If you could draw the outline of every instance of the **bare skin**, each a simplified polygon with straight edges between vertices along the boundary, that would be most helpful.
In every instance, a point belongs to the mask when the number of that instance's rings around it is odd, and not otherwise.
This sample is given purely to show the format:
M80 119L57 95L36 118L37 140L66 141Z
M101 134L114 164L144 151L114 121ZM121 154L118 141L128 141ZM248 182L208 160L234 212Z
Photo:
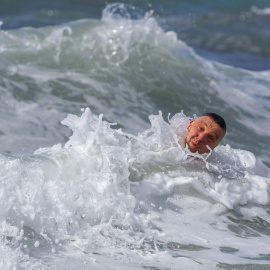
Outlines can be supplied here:
M188 132L185 142L191 152L194 153L198 152L199 154L208 153L211 151L207 148L207 146L211 148L213 150L219 143L222 139L224 135L224 132L222 128L217 124L208 116L201 116L195 120L191 121L188 127L187 126Z

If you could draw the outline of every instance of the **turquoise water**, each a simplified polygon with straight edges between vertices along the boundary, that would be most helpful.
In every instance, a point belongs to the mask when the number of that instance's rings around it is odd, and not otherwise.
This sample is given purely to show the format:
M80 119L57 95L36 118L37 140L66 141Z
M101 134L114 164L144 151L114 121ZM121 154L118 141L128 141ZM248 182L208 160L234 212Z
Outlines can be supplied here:
M265 1L229 1L223 2L205 1L203 5L198 1L131 1L127 4L78 1L38 2L29 1L19 2L2 2L0 13L1 28L0 35L0 123L1 177L0 181L2 254L1 262L4 269L70 269L79 267L83 269L150 269L199 269L267 269L269 262L269 149L270 78L269 73L269 4ZM212 110L224 116L229 130L220 147L206 159L189 159L186 152L172 144L175 133L174 127L180 123L178 129L184 131L189 118ZM168 126L168 114L177 121ZM182 109L185 115L177 115ZM106 121L117 124L111 126Z

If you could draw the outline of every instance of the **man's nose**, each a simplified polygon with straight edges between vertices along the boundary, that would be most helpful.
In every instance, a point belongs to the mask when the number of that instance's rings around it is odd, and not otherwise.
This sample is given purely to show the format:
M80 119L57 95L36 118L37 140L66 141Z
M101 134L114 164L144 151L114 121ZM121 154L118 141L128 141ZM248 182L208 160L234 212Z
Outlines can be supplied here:
M204 140L206 135L203 133L199 133L198 137L197 138L198 141L203 141Z

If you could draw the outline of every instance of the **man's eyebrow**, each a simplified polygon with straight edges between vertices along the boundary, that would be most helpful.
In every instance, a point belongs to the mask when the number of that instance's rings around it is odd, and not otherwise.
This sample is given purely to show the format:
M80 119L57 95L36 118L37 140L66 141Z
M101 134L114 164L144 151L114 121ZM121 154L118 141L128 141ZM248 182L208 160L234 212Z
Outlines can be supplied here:
M217 140L218 138L218 140L222 139L223 135L222 133L218 133L214 131L213 132L215 135Z
M209 126L202 120L200 120L199 123L203 123L205 126Z

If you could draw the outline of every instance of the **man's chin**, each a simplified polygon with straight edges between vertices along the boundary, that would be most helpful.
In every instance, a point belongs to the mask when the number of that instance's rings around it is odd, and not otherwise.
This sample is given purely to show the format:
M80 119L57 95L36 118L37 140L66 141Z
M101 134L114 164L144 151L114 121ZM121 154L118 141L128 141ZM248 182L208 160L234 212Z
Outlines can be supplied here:
M189 148L190 152L194 153L198 152L198 148L193 146L188 145L188 150Z

